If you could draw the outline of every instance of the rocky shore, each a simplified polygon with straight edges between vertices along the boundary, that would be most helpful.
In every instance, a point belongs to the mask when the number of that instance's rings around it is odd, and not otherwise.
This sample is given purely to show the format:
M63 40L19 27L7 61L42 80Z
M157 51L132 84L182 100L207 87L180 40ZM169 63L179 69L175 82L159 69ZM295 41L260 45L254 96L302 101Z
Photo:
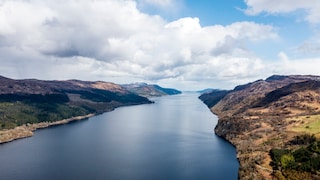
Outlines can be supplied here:
M51 126L55 126L69 123L75 121L77 121L89 118L97 114L88 114L88 115L72 117L73 118L64 119L59 121L51 122L44 122L32 124L28 124L16 127L13 129L5 130L1 130L0 133L0 144L10 142L15 140L33 136L34 133L32 133L38 129L46 128Z

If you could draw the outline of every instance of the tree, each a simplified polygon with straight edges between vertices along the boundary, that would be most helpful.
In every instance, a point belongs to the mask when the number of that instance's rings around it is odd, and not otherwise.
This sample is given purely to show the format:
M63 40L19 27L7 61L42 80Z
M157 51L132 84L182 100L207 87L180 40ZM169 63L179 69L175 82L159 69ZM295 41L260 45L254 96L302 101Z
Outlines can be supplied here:
M290 165L293 164L294 164L295 160L294 156L290 154L285 154L281 156L281 164L282 168L286 169L287 167L290 168Z

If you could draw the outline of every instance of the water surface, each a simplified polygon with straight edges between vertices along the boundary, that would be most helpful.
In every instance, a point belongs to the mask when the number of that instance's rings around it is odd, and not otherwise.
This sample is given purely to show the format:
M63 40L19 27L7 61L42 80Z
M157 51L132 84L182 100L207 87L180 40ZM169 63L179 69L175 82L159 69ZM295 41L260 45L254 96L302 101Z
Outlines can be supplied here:
M143 179L237 179L238 164L234 147L215 135L213 130L218 120L198 98L198 94L184 94L153 99L155 104L142 105L118 108L114 111L99 115L86 120L36 131L33 137L20 140L0 145L0 179Z

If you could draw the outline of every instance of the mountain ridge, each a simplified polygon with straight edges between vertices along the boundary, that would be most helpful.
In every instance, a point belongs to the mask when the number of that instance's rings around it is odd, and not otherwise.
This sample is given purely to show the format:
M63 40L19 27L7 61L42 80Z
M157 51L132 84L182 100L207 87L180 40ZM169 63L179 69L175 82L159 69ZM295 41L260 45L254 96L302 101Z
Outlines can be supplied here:
M133 83L131 84L123 84L122 86L131 92L144 97L155 97L167 95L172 95L181 94L181 91L171 88L164 88L160 86L155 84L139 83Z
M54 81L46 81L34 79L27 79L17 80L8 78L1 76L0 79L0 131L0 143L7 142L16 139L30 136L35 129L63 123L67 123L74 120L78 120L90 116L113 110L115 108L122 106L135 105L149 103L153 103L149 99L130 92L123 87L114 83L99 81L84 81L76 80Z
M314 124L319 121L318 115L320 114L320 76L307 76L299 75L285 76L275 75L264 80L260 80L236 87L232 90L224 91L222 96L220 91L203 94L199 97L219 119L215 130L216 134L224 138L233 144L237 148L238 159L240 163L239 176L240 179L268 179L285 177L286 178L298 177L313 178L317 178L320 171L320 167L314 166L319 169L314 174L307 171L292 169L288 172L283 168L278 171L279 166L271 165L274 161L270 155L270 151L276 148L281 149L288 149L288 152L301 148L306 148L301 146L289 146L290 142L295 138L311 132L317 137L320 137L320 128ZM301 164L295 162L297 169ZM317 158L320 155L316 153Z

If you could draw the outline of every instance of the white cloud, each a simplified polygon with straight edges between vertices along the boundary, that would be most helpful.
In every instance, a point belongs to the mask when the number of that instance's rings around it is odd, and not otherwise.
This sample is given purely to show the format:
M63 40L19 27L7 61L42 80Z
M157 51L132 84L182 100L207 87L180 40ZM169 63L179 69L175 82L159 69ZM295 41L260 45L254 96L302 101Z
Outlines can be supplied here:
M289 60L289 59L286 53L282 52L281 51L278 55L278 57L279 57L281 61L286 62L290 61Z
M248 15L256 15L265 12L265 13L276 14L290 13L299 10L304 10L306 11L306 15L305 20L311 23L320 23L320 1L316 0L279 0L245 0L245 4L246 3L248 7L245 11Z
M320 59L318 58L312 58L308 59L302 58L304 59L284 59L269 66L272 67L273 74L285 74L290 75L294 74L309 75L320 75L319 68L318 68L320 65Z
M169 22L158 16L151 16L138 10L136 2L129 0L97 0L93 1L79 0L50 1L42 0L16 0L14 1L3 1L0 7L0 51L1 57L0 62L2 75L18 78L32 77L44 79L64 79L105 80L123 83L135 80L159 82L166 84L170 83L174 87L187 89L183 82L203 84L198 89L208 86L230 88L236 84L255 79L265 73L265 63L248 49L248 45L260 41L277 39L277 34L272 26L248 22L236 22L227 26L217 25L201 27L199 18L188 17ZM158 3L161 1L154 1L151 3ZM194 90L199 87L193 86Z
M140 0L137 2L150 5L155 6L160 6L162 8L166 7L170 7L174 5L175 1L176 0Z

